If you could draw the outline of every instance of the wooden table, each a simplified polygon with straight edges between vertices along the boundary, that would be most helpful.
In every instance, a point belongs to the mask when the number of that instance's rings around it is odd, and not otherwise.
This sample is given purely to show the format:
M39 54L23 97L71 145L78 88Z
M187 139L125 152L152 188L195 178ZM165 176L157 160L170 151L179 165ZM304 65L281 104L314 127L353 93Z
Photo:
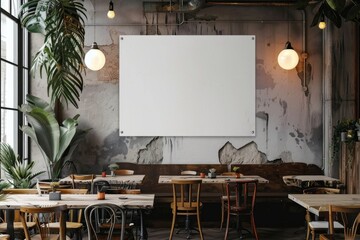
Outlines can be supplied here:
M231 179L233 181L240 180L238 181L249 179L257 179L259 183L266 183L270 182L266 179L256 175L244 175L239 178L238 178L231 176L223 176L219 175L214 178L210 178L206 177L204 178L200 178L200 176L179 175L161 175L160 174L158 183L161 184L170 184L172 179L177 179L196 180L201 179L203 184L213 183L214 184L223 184L227 181Z
M290 199L311 212L319 216L319 215L328 211L328 204L339 205L343 205L350 206L348 205L360 206L360 194L289 194L288 197Z
M93 181L93 182L100 181L104 181L102 180L108 181L110 185L115 185L130 184L135 185L139 184L141 185L144 179L145 175L120 175L112 176L108 175L105 177L100 176L102 175L96 175L96 176ZM68 177L61 179L60 179L59 183L62 184L72 184L72 180L69 175ZM90 180L75 180L76 182L85 183L89 183L92 181Z
M105 200L97 200L97 194L88 194L84 195L74 194L64 194L61 196L61 200L51 201L49 199L49 194L36 195L38 194L8 194L6 198L0 202L0 209L7 210L7 228L11 239L14 239L14 230L13 226L14 216L14 209L20 209L21 206L38 206L49 205L66 204L69 209L74 209L85 208L91 204L102 203L111 203L117 205L126 209L152 209L154 205L154 194L107 194ZM142 234L144 231L144 227L141 221L141 228Z
M318 187L334 187L334 188L338 187L341 183L339 179L337 179L330 177L322 175L290 175L286 176L283 176L283 180L285 184L289 186L293 186L301 188Z

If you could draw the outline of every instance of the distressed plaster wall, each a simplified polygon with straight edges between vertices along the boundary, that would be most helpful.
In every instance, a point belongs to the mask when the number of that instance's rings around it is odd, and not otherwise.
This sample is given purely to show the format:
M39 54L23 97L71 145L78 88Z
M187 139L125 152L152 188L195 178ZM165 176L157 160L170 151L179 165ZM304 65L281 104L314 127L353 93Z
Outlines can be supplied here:
M84 77L85 85L79 104L79 109L69 108L64 110L64 114L71 116L80 113L80 128L92 128L85 141L79 148L75 159L79 172L100 172L101 168L112 162L124 161L138 163L229 163L233 162L250 163L264 162L279 159L285 162L302 162L322 166L322 46L322 32L315 28L306 28L306 42L308 55L307 80L308 89L304 89L301 81L302 73L301 64L297 70L285 71L277 65L277 56L289 38L298 54L303 51L302 16L300 11L288 9L283 7L240 7L218 6L206 7L195 13L185 15L184 22L181 15L170 14L143 13L141 1L123 1L121 6L116 7L116 18L112 20L106 19L107 3L97 3L95 17L89 4L86 32L86 52L91 43L95 40L106 55L106 66L98 72L87 71ZM118 124L119 50L118 36L123 34L200 35L256 35L256 114L257 133L256 137L240 138L230 137L118 137ZM46 80L40 80L37 75L33 80L32 93L41 97L46 97ZM243 146L247 152L244 158L237 154L244 152ZM39 47L35 40L33 48Z

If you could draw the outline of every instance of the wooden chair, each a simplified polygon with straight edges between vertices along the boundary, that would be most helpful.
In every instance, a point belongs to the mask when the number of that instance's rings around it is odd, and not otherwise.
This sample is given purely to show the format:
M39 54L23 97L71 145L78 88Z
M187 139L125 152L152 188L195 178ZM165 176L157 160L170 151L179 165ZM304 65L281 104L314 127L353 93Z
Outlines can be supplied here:
M21 221L23 225L26 240L45 239L50 240L54 239L66 240L66 230L65 219L67 207L66 205L58 205L54 206L34 207L32 206L20 207L20 215ZM26 221L26 215L31 214L36 223L36 235L30 235L29 227ZM48 227L48 223L55 222L58 218L59 222L59 233L57 234L53 233Z
M108 181L104 180L100 180L98 181L94 181L93 184L93 192L91 193L95 194L100 191L103 187L107 187L110 188L110 183Z
M4 194L38 194L38 193L37 189L18 189L11 188L7 189L3 189L1 192ZM21 232L22 235L23 233L23 227L22 223L20 219L20 214L19 210L15 210L14 223L13 222L15 232ZM5 222L4 220L1 224L0 222L0 232L4 233L7 232L7 226L6 217L6 213L5 216ZM30 228L34 228L36 224L32 219L27 217L27 226Z
M320 235L320 239L327 239L324 237L334 237L331 239L335 239L334 238L335 231L334 222L337 216L339 220L343 224L344 228L344 240L354 240L356 239L358 227L360 223L360 206L347 206L341 205L343 206L332 205L330 204L328 208L329 218L329 231L330 235Z
M120 239L122 240L124 239L125 223L125 213L123 209L114 204L105 203L101 203L97 204L90 205L85 208L85 217L88 233L88 240L96 239L97 240L104 236L101 236L99 226L98 215L100 211L105 217L106 215L106 219L102 219L107 226L106 237L107 240L111 240L115 238L113 238L113 232L117 223L117 218L119 213L121 213L121 226Z
M202 203L200 201L200 196L201 186L202 180L186 180L182 179L176 180L175 179L171 181L172 185L173 193L173 200L171 204L172 213L173 215L171 228L170 235L169 239L171 240L173 236L177 215L189 217L190 216L197 216L198 230L200 235L200 239L203 240L203 235L201 226L200 215L200 208L202 207ZM190 232L187 233L190 234Z
M68 212L68 216L69 216L68 220L66 222L66 230L71 232L75 232L76 234L76 239L81 240L82 238L82 228L83 230L82 217L83 209L70 209ZM86 194L88 193L88 189L57 189L57 191L60 191L62 195L63 194ZM52 229L59 229L59 222L52 222L54 223L49 223L49 228Z
M316 220L312 220L310 213L307 209L305 219L306 219L307 227L306 240L310 240L309 239L311 233L312 239L313 240L315 240L317 231L318 232L323 232L323 233L328 231L328 225L329 225L328 221L322 220L324 221ZM308 188L303 190L304 195L305 194L338 194L340 193L340 189L333 188L319 187L315 187L313 188ZM334 227L337 229L343 229L343 226L337 221L334 222Z
M73 189L78 188L86 188L90 191L88 192L93 192L93 182L95 177L93 174L87 175L79 175L74 174L70 175L70 177L72 180L72 187Z
M134 174L134 170L122 169L117 169L119 170L115 170L113 171L115 175L132 175Z
M225 183L224 185L223 183L223 195L221 197L221 222L220 229L221 231L224 221L226 209L225 208L225 202L229 201L228 200L226 193ZM234 172L224 172L220 175L223 176L236 177L236 173ZM233 201L235 198L235 196L230 196Z
M236 215L238 220L240 215L249 216L252 229L253 236L258 240L258 237L255 223L254 212L256 197L258 180L229 180L226 184L226 189L227 197L230 201L225 202L225 208L227 212L227 217L226 230L224 239L226 240L228 237L230 218L231 215ZM239 230L241 235L241 225L239 222ZM232 200L231 196L235 196L235 200Z
M192 170L183 170L183 172L182 170L180 174L183 175L187 175L196 176L197 174L197 172Z

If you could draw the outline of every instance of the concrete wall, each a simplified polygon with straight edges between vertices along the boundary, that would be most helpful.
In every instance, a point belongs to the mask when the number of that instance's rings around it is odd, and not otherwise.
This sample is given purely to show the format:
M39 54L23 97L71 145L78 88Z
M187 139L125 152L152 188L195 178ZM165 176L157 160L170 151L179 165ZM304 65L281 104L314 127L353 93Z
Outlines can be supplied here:
M307 13L305 32L303 29L303 12L285 7L259 6L254 7L224 6L216 6L206 7L195 13L182 15L171 13L143 13L142 1L123 1L120 6L115 5L116 16L114 20L106 19L107 3L95 3L95 18L91 3L87 2L88 16L86 31L86 52L92 42L96 41L106 56L106 66L96 73L88 70L84 77L85 85L79 104L79 109L69 108L64 110L65 114L71 116L80 113L80 128L93 128L80 148L75 159L79 172L100 172L102 167L112 162L163 163L263 163L280 159L284 162L302 162L323 167L323 106L322 102L323 76L322 53L323 35L321 29L309 27L313 14ZM118 36L131 34L188 35L256 35L256 96L257 136L249 138L235 137L119 137L119 125L118 121L119 107L118 101L119 97L119 49ZM292 45L299 54L306 50L308 54L305 75L303 62L299 64L296 70L285 71L277 63L277 55L283 48L287 40L291 41ZM37 75L32 81L32 94L46 98L46 79L40 80ZM38 37L34 37L33 50L38 46ZM34 158L41 158L34 148Z

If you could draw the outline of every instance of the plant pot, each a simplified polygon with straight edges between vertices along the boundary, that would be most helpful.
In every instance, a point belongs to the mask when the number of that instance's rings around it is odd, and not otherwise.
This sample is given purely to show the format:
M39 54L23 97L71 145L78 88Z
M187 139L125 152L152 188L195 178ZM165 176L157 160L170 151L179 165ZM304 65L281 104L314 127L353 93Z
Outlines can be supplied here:
M206 174L204 173L200 173L200 178L205 178L206 176Z
M97 195L97 199L100 200L104 200L105 198L105 192L98 192Z
M104 170L101 175L102 177L106 177L106 172Z
M60 191L57 191L53 192L49 192L49 200L61 200L61 193Z
M210 172L209 174L208 172L208 177L211 178L216 178L216 173L214 172Z
M235 172L236 178L240 178L241 174L236 172L236 174Z
M347 137L347 132L341 132L340 135L341 133L340 138L343 143L344 142L346 141Z

